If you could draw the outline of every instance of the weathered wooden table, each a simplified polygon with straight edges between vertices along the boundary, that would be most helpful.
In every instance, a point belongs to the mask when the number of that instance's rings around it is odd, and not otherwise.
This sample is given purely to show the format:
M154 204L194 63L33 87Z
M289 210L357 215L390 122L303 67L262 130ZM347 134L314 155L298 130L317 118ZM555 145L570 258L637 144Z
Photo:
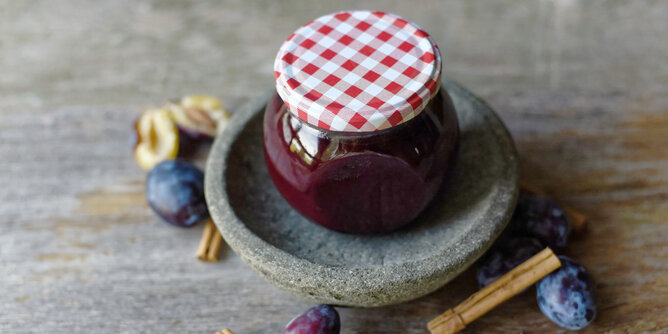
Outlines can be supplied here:
M463 83L489 101L510 128L520 152L522 176L590 217L589 231L574 240L566 253L586 265L598 282L601 312L589 331L668 332L668 4L660 1L465 1L453 3L400 1L361 3L351 0L314 4L310 1L273 2L157 1L62 2L0 0L0 333L212 333L227 326L239 333L277 333L292 316L310 306L274 288L250 271L227 247L220 263L200 263L194 257L202 226L187 230L173 228L157 220L145 204L143 188L144 173L133 163L129 141L131 122L143 107L189 93L210 93L220 96L232 109L272 85L272 61L278 46L297 26L321 14L349 8L375 8L398 13L421 24L440 43L445 55L445 75ZM425 333L425 322L476 290L471 269L438 292L406 304L376 309L341 309L344 333ZM551 332L559 330L538 311L533 291L507 302L469 327L469 332Z

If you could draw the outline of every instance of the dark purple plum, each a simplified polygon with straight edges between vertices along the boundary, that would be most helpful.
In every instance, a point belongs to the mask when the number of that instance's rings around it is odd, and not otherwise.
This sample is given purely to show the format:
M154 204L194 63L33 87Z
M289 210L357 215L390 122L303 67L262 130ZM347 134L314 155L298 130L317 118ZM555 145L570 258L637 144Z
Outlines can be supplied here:
M188 128L177 123L177 127L179 131L179 134L189 139L193 142L201 141L205 142L209 142L213 141L214 137L209 136L211 135L204 134Z
M183 129L177 126L179 137L179 143L178 158L191 158L194 156L198 149L201 139L195 139L186 132L188 131Z
M502 276L532 256L541 251L544 247L539 241L533 238L523 237L516 237L503 240L484 258L478 264L476 275L477 282L480 288L486 286Z
M158 164L148 173L146 184L146 197L149 205L157 215L170 224L182 227L190 227L209 216L204 196L203 185L204 173L190 163L180 160L168 160Z
M510 225L510 232L515 235L521 235L533 237L539 240L545 245L557 250L562 249L567 245L571 225L563 208L560 204L553 200L544 196L526 195L520 195L517 206Z
M289 322L284 331L284 334L336 334L340 333L340 318L338 312L332 306L326 305L319 305L309 309L296 317Z
M597 307L594 281L583 266L564 256L558 256L563 266L538 282L536 286L537 292L537 299L539 307L545 316L560 326L568 329L575 330L581 329L591 323L597 312Z

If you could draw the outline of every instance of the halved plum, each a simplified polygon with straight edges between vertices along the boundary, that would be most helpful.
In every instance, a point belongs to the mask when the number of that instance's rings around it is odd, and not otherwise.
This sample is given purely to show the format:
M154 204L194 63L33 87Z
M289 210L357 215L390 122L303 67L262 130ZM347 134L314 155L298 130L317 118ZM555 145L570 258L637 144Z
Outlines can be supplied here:
M134 157L138 165L145 170L149 170L162 161L175 158L178 153L179 146L178 131L170 115L169 111L161 108L148 110L141 115L135 123L136 140L134 150Z
M195 140L209 140L215 137L221 131L225 128L230 117L230 115L219 100L215 97L202 95L189 95L182 98L180 102L176 103L168 103L166 107L170 112L177 126L181 133Z

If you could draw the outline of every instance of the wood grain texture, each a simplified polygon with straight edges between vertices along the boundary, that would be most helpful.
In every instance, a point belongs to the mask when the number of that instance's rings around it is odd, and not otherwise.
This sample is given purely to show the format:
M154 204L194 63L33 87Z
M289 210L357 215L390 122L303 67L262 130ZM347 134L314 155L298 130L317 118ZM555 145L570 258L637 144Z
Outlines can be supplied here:
M591 217L588 232L574 239L566 253L586 265L599 284L600 314L588 332L668 332L668 66L668 3L659 1L579 1L575 0L446 2L436 1L333 1L314 4L310 1L200 1L191 3L175 1L0 1L0 333L214 333L228 326L236 333L278 333L287 321L310 305L294 299L260 279L224 246L219 263L203 263L194 258L203 225L185 231L160 223L146 206L143 194L144 173L133 163L129 143L130 124L142 108L186 93L211 93L221 97L232 109L272 85L271 65L278 46L296 27L321 14L349 8L375 8L399 13L423 26L440 44L445 56L445 74L465 84L492 104L510 129L520 152L523 177ZM377 309L340 309L344 333L426 333L426 322L477 290L471 269L446 287L428 296L409 303ZM466 328L468 333L551 332L560 330L540 314L532 291L509 301Z

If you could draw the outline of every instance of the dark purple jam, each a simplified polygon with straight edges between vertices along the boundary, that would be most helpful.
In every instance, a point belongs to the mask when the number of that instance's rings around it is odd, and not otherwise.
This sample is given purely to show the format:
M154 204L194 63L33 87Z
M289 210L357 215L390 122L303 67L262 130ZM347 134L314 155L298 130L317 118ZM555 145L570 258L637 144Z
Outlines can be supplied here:
M433 198L440 187L452 159L457 143L459 130L455 110L443 86L421 113L412 119L391 128L373 132L342 132L325 130L306 123L289 112L280 97L275 93L267 106L264 118L264 145L266 162L271 176L279 191L290 204L303 215L327 228L343 232L356 233L381 232L394 230L410 222L422 211Z

